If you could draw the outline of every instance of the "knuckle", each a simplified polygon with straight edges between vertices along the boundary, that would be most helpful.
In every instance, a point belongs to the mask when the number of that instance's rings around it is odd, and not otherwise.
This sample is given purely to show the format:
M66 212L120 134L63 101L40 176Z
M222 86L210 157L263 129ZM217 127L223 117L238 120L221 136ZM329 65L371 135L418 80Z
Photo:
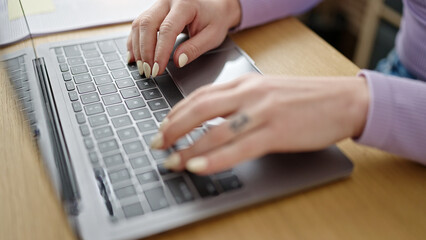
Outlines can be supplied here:
M186 53L187 53L189 57L190 55L192 59L196 58L197 56L201 54L201 52L200 48L196 45L190 42L187 42L186 45Z
M139 27L141 29L146 29L150 27L151 25L152 27L153 20L151 16L149 15L147 15L145 16L139 20L138 28Z
M165 34L171 34L176 33L176 31L174 27L174 25L171 20L166 20L162 22L159 29L160 33Z

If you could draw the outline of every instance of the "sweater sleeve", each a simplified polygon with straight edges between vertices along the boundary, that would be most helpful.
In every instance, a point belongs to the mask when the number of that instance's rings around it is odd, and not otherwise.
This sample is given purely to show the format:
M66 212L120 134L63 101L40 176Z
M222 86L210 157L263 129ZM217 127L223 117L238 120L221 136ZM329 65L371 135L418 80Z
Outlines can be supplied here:
M409 79L385 75L377 72L367 70L363 70L358 74L367 78L370 94L370 102L366 125L360 138L356 140L360 143L381 149L419 162L426 165L426 83Z
M308 10L314 6L322 0L240 0L242 15L240 25L233 31L236 31L252 27L281 18L299 14L304 12Z

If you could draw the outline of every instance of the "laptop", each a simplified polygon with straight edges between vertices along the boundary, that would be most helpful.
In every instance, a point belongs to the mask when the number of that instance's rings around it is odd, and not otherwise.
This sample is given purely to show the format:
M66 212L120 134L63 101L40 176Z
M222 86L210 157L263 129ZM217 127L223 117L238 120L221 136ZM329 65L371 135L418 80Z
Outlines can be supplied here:
M161 165L171 152L188 147L214 126L216 122L207 122L191 132L166 151L153 150L149 148L151 138L158 130L159 125L173 106L200 86L227 82L249 72L260 72L248 55L228 37L221 46L203 55L180 70L170 61L165 73L154 78L146 78L139 74L135 65L126 63L126 45L127 33L41 45L35 48L29 47L1 56L2 64L8 72L9 79L29 124L58 197L62 202L70 224L81 239L132 239L146 237L263 201L284 196L349 176L353 168L351 161L335 146L319 151L293 154L272 154L248 161L224 172L208 176L200 176L186 172L171 172ZM176 45L185 40L185 36L179 36Z

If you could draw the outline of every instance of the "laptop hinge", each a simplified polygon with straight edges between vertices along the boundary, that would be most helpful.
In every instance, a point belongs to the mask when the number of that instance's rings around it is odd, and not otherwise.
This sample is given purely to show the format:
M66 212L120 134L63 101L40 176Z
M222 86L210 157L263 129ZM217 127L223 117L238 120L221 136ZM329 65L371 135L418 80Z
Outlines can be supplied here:
M52 87L51 86L45 63L44 58L35 58L33 62L37 78L40 84L47 115L49 133L56 165L60 177L61 185L61 195L66 211L71 215L78 215L79 210L78 205L80 198L78 187L75 178L75 176L68 149L65 140L58 114L57 106L54 100Z

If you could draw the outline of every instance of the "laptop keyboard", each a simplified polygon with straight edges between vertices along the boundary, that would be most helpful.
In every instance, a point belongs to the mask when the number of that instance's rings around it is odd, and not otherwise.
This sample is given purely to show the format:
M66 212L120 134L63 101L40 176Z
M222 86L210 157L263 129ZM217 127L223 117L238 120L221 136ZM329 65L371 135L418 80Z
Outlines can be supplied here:
M109 196L104 195L105 202L110 213L120 219L144 215L190 202L197 201L241 188L242 184L232 170L210 176L199 176L186 172L175 173L162 167L163 161L174 151L187 147L204 134L205 128L201 127L194 130L189 134L178 141L174 147L165 151L153 150L149 148L152 137L158 132L158 127L170 110L170 105L153 78L145 78L139 74L136 66L125 64L127 51L124 38L115 39L61 47L54 49L59 69L62 73L62 79L68 92L69 103L73 110L86 148L97 179L105 192ZM156 78L169 77L166 73Z
M23 110L26 117L32 129L35 136L39 135L36 126L37 120L35 115L32 95L30 91L30 86L25 64L25 54L17 57L4 61L4 65L8 74L10 81L12 84L18 99L21 105L21 109Z

